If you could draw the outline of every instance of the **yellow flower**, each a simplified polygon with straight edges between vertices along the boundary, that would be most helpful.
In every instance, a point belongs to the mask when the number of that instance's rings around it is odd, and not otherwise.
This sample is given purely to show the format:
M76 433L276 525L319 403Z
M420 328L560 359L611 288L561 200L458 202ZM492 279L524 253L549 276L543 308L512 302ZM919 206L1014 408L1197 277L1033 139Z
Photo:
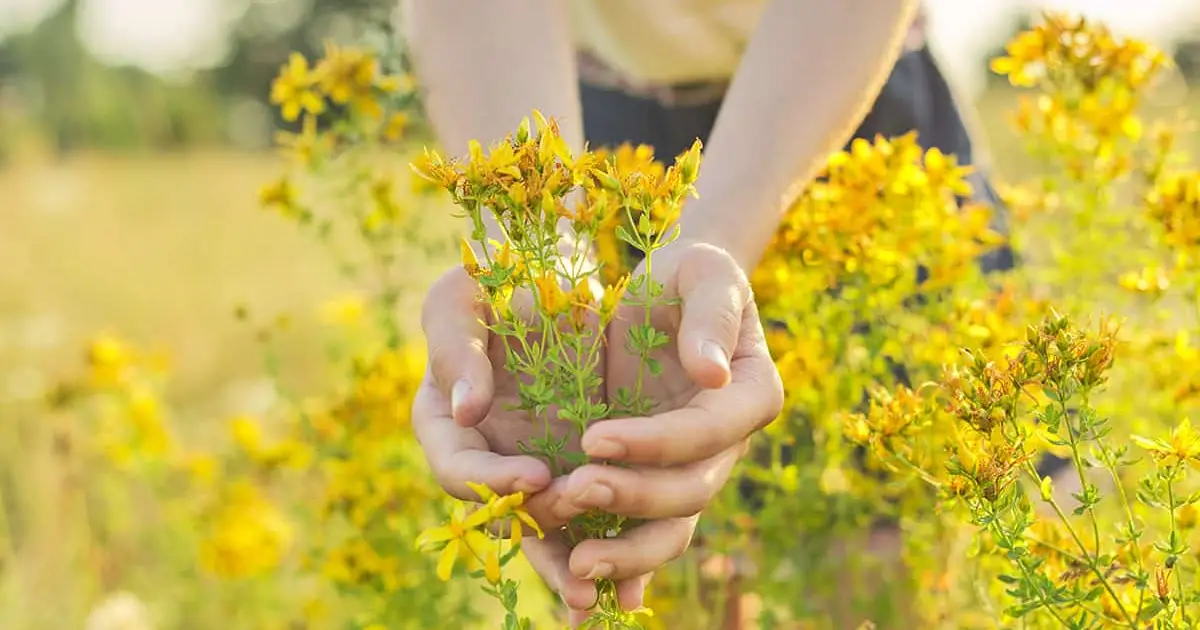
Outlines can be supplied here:
M129 418L136 442L140 450L146 455L164 455L170 447L170 442L160 408L158 400L147 391L140 388L129 393L128 410Z
M388 119L383 128L382 135L387 141L394 142L399 141L408 127L410 122L409 116L403 112L394 112Z
M478 529L488 522L489 511L482 508L468 515L465 506L460 503L455 506L450 522L445 525L426 530L419 535L416 541L416 547L424 552L442 545L436 569L437 575L442 581L449 581L455 565L460 559L466 561L469 566L476 566L482 563L489 550L492 541Z
M201 547L201 561L206 568L219 576L229 578L247 577L263 573L278 566L294 538L293 528L280 511L263 496L258 488L247 482L241 481L231 484L226 490L226 500L220 507L209 527L209 532Z
M321 310L322 319L327 323L351 326L361 321L366 311L366 303L361 295L354 293L344 295L326 302L322 305Z
M242 415L234 418L230 421L230 431L235 443L245 452L249 454L256 453L262 444L262 435L260 427L253 417Z
M272 85L270 98L271 102L281 106L281 113L285 120L294 121L298 119L301 112L306 111L316 117L325 111L325 102L314 89L316 78L310 71L307 60L300 53L292 52L288 63L283 66Z
M613 284L606 286L600 304L600 315L606 320L611 319L620 305L630 281L630 277L627 273Z
M92 340L87 351L87 359L91 369L93 381L102 386L107 385L115 385L123 381L133 361L133 356L122 341L115 337L107 335L101 335Z
M524 507L525 493L519 492L508 495L499 495L483 484L467 482L468 486L479 495L486 505L480 511L488 511L488 521L499 521L505 519L512 519L512 544L517 544L522 536L522 523L532 528L539 538L545 537L540 527Z
M1186 463L1196 468L1200 468L1200 436L1194 429L1189 419L1185 417L1172 431L1169 441L1160 439L1152 439L1137 435L1131 436L1132 441L1139 446L1150 451L1151 456L1157 461L1166 462L1170 465Z
M325 44L326 54L317 67L320 88L335 104L348 104L357 111L377 119L382 116L383 110L375 94L379 77L379 61L367 52L354 48L343 48L328 42Z
M542 312L550 316L554 316L565 311L569 304L567 295L562 288L557 275L552 272L546 272L533 279L537 289L538 304Z
M285 213L295 206L296 195L290 179L286 176L282 176L276 181L261 188L259 192L259 203L265 208L277 207Z
M1119 279L1119 285L1126 290L1155 295L1160 295L1170 287L1170 279L1163 268L1156 266L1152 266L1139 271L1129 272L1121 275Z
M483 274L484 270L479 261L474 249L469 241L464 237L460 239L460 257L463 268L472 278L478 278Z
M415 159L410 166L413 171L422 178L448 190L452 190L461 176L452 165L444 161L442 157L435 151L425 149L422 155Z

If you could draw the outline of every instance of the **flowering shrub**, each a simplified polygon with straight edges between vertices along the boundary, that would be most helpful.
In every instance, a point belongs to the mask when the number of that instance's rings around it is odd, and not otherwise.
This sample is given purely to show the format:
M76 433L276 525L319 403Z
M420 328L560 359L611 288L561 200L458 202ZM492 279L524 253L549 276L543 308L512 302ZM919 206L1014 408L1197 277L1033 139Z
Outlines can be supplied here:
M645 601L653 616L621 611L606 582L590 623L596 627L701 628L740 623L765 628L866 627L977 628L1190 628L1200 616L1197 604L1197 484L1187 473L1200 462L1200 436L1187 418L1200 395L1200 175L1181 153L1181 123L1149 120L1143 111L1168 63L1160 52L1087 21L1051 14L1014 40L992 68L1026 90L1012 120L1045 176L1006 190L1011 230L993 208L967 203L970 169L935 149L923 150L914 135L859 141L830 158L825 174L790 208L752 281L788 395L785 413L762 434L717 503L704 513L692 553L657 574ZM262 190L261 202L328 244L336 264L365 289L365 295L328 304L326 315L338 321L329 387L315 393L286 390L271 412L232 419L227 444L184 450L164 407L159 363L111 337L98 338L89 349L87 377L63 382L50 401L92 435L88 465L99 483L140 488L162 499L161 530L150 546L187 544L195 553L170 557L192 597L209 599L227 627L327 628L543 627L560 618L556 600L520 562L521 535L597 537L630 525L602 512L582 516L561 532L545 531L524 512L524 494L501 496L480 485L478 507L446 499L432 482L408 425L409 402L423 374L424 357L397 313L422 290L404 270L417 259L447 261L454 250L488 302L488 327L503 340L503 365L522 379L513 404L546 427L524 446L560 472L584 461L570 444L589 423L653 408L636 386L608 401L597 398L598 330L613 318L618 304L647 309L661 298L661 287L631 271L630 249L649 259L670 240L700 166L698 145L666 166L646 146L570 154L551 121L536 113L505 139L479 139L462 162L409 150L405 140L421 133L415 86L385 54L331 45L316 63L294 55L275 81L270 98L301 131L279 135L290 169ZM657 369L652 352L668 340L646 320L627 341L649 376ZM272 372L285 320L266 321L256 330ZM448 239L437 220L456 205L470 238ZM997 269L986 261L1004 244L1021 254L1014 269ZM496 603L489 609L465 575L479 579ZM488 239L486 219L500 226L504 239ZM561 247L559 225L568 227L574 247Z

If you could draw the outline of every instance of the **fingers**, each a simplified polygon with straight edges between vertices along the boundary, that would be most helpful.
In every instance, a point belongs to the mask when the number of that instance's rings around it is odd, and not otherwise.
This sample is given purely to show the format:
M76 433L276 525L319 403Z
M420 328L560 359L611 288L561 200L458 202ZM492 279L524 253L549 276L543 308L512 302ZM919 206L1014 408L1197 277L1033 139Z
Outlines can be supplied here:
M427 377L418 390L413 406L412 423L415 435L438 482L448 494L463 500L475 500L479 498L466 482L483 483L497 493L506 494L518 491L529 493L537 492L550 484L551 476L548 467L539 459L529 456L503 456L492 452L484 437L477 430L459 425L450 416L449 398L434 385L432 377Z
M752 301L751 288L745 275L732 257L722 249L708 245L697 244L688 247L678 264L676 290L682 302L678 341L681 363L694 382L703 387L716 388L725 386L732 377L730 363L737 349L746 309Z
M572 552L559 533L548 534L544 539L526 538L522 543L522 551L533 568L560 597L568 609L571 627L576 627L588 618L590 610L596 605L598 594L593 577L581 576L580 570L586 567L590 573L597 564L615 561L623 564L612 571L613 579L617 579L617 597L622 609L628 611L640 607L643 603L645 589L651 579L652 571L646 570L628 577L621 577L632 559L640 565L657 569L658 565L650 566L657 561L661 565L682 555L690 543L697 518L649 523L633 530L626 537L598 541L583 541ZM646 530L638 535L637 530Z
M742 442L777 417L783 406L783 386L776 369L764 347L760 352L734 360L732 383L720 389L701 390L685 407L651 416L609 420L592 424L583 435L581 445L586 454L594 458L663 466L681 464L711 457Z
M744 450L739 444L708 459L682 466L666 468L625 468L595 464L582 466L566 476L557 478L544 490L529 498L524 506L544 530L560 528L575 517L591 510L599 510L633 519L656 519L690 517L699 514L726 483Z
M719 453L714 457L687 465L667 468L642 467L628 468L600 465L586 465L575 471L568 477L559 501L566 507L557 507L552 511L558 515L595 509L635 519L659 519L694 516L700 513L728 480L742 450L734 448Z
M648 573L644 575L617 582L617 590L618 600L623 610L630 611L643 606L645 590L653 575Z
M652 521L626 531L616 538L587 540L580 542L569 556L570 573L575 577L589 580L603 578L622 580L641 577L682 556L689 546L699 517L690 517Z
M544 539L526 538L521 545L522 551L532 566L550 588L556 591L567 607L573 611L585 611L595 605L597 600L597 593L594 582L574 576L569 568L569 559L571 551L557 532L552 534L548 533Z
M483 312L477 300L477 285L460 266L445 274L434 283L427 294L422 311L422 326L427 343L429 364L437 388L450 399L452 415L455 421L464 426L473 426L483 420L490 406L493 393L493 370L487 355L487 343L489 332L482 323Z
M525 503L526 510L544 531L557 530L569 522L573 518L582 514L588 510L569 500L567 492L571 476L562 476L555 479L543 490L528 498Z

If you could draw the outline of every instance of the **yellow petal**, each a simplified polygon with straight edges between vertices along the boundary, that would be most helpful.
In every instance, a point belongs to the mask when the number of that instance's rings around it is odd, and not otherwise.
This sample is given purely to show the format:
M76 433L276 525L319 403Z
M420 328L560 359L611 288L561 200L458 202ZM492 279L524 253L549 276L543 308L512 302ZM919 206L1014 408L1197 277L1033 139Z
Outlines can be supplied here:
M506 516L516 508L523 505L524 495L521 491L513 494L498 497L491 502L492 512L493 518L502 518Z
M1163 451L1168 450L1159 441L1137 435L1132 435L1131 440L1139 446L1145 449L1155 451Z
M299 116L301 109L300 104L293 100L284 104L282 110L282 115L284 119L290 122L295 121Z
M466 485L472 489L482 500L487 501L496 496L496 493L484 484L473 482L466 482ZM466 261L467 251L470 250L471 259L475 258L473 249L471 249L469 243L463 238L464 264ZM472 261L477 263L477 259Z
M474 551L474 555L481 556L492 546L492 541L487 536L478 530L471 530L466 532L462 540L469 549Z
M448 581L452 574L455 562L460 550L461 542L457 539L453 539L442 551L437 564L436 573L439 579L443 581Z
M417 537L415 545L418 550L423 549L438 543L453 539L453 533L449 527L443 526L429 529L424 531Z
M473 530L483 525L492 520L492 511L490 505L474 511L461 522L464 528Z
M511 521L510 526L510 542L513 547L517 547L520 545L523 535L523 528L518 512L518 518Z
M544 533L540 527L528 512L522 509L515 512L515 514L520 521L528 525L535 530L539 539L544 538Z
M501 571L499 554L497 549L497 553L488 554L484 569L486 579L493 584L498 584L501 576Z

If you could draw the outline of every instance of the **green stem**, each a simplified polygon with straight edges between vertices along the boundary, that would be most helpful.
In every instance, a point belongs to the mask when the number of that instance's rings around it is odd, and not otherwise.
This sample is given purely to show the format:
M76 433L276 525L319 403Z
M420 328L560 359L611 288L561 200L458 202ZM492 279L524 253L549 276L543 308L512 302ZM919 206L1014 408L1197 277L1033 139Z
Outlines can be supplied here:
M1167 492L1170 516L1172 547L1171 553L1174 553L1175 541L1179 540L1180 535L1177 524L1174 488L1174 481L1181 465L1176 465L1167 481ZM1181 570L1175 570L1177 597L1181 619L1187 628L1192 626L1188 617L1185 598L1185 594Z
M1122 482L1115 467L1110 460L1105 466L1114 482L1120 502L1125 512L1135 556L1139 573L1145 574L1145 564L1139 541L1134 515ZM1138 610L1134 617L1140 617L1145 605L1146 588L1142 586L1139 590Z

